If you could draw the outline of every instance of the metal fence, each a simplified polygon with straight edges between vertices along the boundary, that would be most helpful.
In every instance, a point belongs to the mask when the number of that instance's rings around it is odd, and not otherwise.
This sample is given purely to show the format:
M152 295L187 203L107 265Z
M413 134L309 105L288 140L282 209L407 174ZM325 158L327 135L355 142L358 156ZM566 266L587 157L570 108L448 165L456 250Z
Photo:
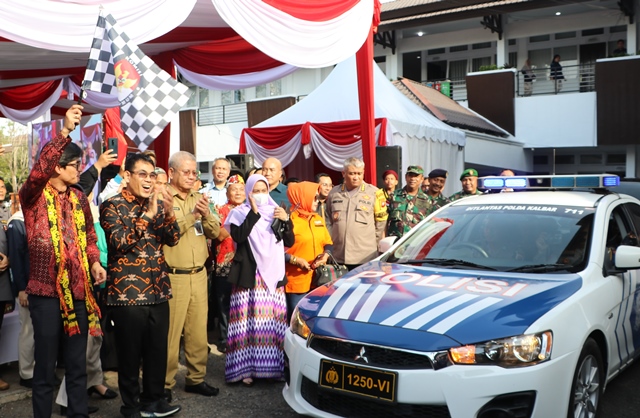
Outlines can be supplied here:
M516 95L520 97L535 95L554 94L570 92L590 92L595 91L595 63L570 66L563 66L562 70L563 80L552 80L550 68L532 69L533 81L527 84L525 81L525 77L522 71L518 71L515 81L515 86ZM432 87L437 83L450 82L449 97L457 101L463 101L467 100L467 94L466 79L458 79L431 81L423 81L422 84Z
M523 97L535 95L552 94L571 92L590 92L595 91L595 63L562 67L563 80L552 80L550 68L535 69L531 70L534 77L532 82L525 82L525 75L519 70L515 79L516 96ZM246 103L236 103L227 105L203 108L198 108L197 119L198 126L203 126L248 121ZM421 82L425 85L434 86L443 82L449 82L449 97L457 101L467 101L467 94L466 79L454 79L446 80ZM296 101L304 99L306 95L297 96Z
M246 103L237 103L233 104L202 108L199 108L197 112L197 122L198 126L205 126L239 122L243 122L248 120Z
M582 65L566 66L562 66L562 79L557 79L561 77L553 77L550 68L532 69L531 72L532 77L525 77L522 71L519 71L516 80L516 94L519 96L526 96L546 94L556 94L568 92L590 92L595 91L595 63L591 63ZM524 81L527 79L532 79L532 81Z

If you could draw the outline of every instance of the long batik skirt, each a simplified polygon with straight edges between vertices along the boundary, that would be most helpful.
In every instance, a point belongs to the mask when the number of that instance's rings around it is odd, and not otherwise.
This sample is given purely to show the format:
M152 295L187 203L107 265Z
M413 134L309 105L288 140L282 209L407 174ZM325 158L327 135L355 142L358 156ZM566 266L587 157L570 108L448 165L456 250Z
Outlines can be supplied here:
M284 287L277 288L274 294L270 292L259 274L256 274L256 287L249 289L234 286L231 293L229 322L225 371L226 382L236 382L248 378L261 378L282 379L284 375L284 340L287 324L286 320L287 312Z

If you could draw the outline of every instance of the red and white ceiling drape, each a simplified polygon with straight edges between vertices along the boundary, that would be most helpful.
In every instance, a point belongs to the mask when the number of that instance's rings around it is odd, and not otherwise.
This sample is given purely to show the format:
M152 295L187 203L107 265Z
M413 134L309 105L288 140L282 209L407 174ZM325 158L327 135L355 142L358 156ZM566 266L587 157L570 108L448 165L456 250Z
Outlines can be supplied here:
M139 45L152 58L159 54L168 55L187 80L203 88L229 90L265 84L291 73L298 67L319 68L335 64L354 54L369 35L374 6L378 0L316 0L312 3L293 0L138 0L88 0L81 2L62 0L31 0L27 2L0 0L0 51L12 44L23 44L17 49L26 50L23 59L4 59L0 67L0 112L6 117L25 123L45 114L65 91L69 97L78 94L84 64L88 56L100 4L115 17L133 42ZM113 107L114 103L99 95L90 93L85 102L100 108ZM46 60L34 58L46 50ZM185 20L194 26L184 27Z
M350 157L363 157L360 120L323 123L308 122L302 125L295 125L259 128L248 128L243 130L240 139L240 153L252 153L257 163L261 164L269 157L279 158L283 166L288 166L302 149L306 158L310 158L312 153L316 154L318 158L326 167L336 171L342 171L344 160ZM375 132L376 144L382 146L387 145L387 139L391 137L391 129L386 118L377 118L375 122Z

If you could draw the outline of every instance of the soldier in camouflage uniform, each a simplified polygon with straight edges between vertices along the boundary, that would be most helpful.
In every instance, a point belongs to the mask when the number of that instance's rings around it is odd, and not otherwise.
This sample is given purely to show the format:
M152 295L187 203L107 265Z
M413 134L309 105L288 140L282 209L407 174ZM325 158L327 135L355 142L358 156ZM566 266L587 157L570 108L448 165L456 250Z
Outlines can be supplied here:
M403 188L395 191L390 201L388 209L389 215L387 223L386 236L396 236L400 238L413 227L426 217L432 212L432 205L427 196L421 189L424 171L422 167L418 166L409 166L405 177L407 185Z
M470 196L484 194L477 190L478 171L472 168L468 169L464 170L460 177L462 185L462 190L450 196L449 198L452 202Z
M428 198L432 205L432 209L431 212L434 212L452 201L441 193L443 189L444 189L448 172L443 169L434 169L428 174L429 182L429 187L426 192Z

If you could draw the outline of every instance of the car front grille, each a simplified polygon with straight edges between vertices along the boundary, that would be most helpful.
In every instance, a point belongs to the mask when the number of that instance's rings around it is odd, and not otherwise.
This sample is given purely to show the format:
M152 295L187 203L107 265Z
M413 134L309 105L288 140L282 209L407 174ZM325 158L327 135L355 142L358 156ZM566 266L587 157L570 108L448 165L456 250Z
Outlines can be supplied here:
M433 368L431 361L426 355L419 354L381 347L369 345L319 337L313 337L310 343L310 348L320 353L325 356L336 360L383 368L396 369L396 370L429 369ZM362 358L366 356L366 361Z
M303 398L311 405L320 410L339 416L357 418L388 418L411 417L446 418L451 418L447 405L429 405L398 403L390 403L354 396L346 395L330 389L320 389L317 384L304 376L301 385L301 393Z

